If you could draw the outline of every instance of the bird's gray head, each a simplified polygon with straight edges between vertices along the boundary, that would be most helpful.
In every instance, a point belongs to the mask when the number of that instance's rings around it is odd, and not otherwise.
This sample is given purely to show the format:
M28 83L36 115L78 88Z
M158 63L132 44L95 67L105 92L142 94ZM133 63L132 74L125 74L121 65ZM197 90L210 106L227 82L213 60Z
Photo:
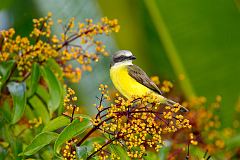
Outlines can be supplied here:
M130 51L126 50L120 50L116 52L115 52L114 56L113 54L112 65L118 64L122 64L126 63L125 64L129 63L131 64L133 59L134 61L136 58Z

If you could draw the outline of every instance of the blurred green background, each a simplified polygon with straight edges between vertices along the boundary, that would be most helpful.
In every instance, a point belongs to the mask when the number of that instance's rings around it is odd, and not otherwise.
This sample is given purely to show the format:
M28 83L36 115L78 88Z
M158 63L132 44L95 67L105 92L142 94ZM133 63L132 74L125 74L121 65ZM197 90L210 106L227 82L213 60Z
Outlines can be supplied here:
M28 35L32 28L32 19L38 17L47 15L49 11L53 13L53 18L57 20L60 18L64 21L74 16L77 20L83 20L86 18L92 18L97 22L101 16L105 16L118 19L121 26L120 32L110 37L101 37L111 54L120 49L126 49L131 51L136 55L137 59L135 63L145 70L149 76L158 75L161 80L167 79L174 83L177 96L184 96L188 99L194 96L205 96L209 103L213 101L217 95L222 95L222 103L220 116L224 126L230 126L237 103L240 103L240 35L240 0L204 0L200 1L178 0L166 1L168 0L117 0L115 1L109 0L26 0L22 1L16 0L1 0L0 7L0 29L5 29L10 27L14 27L19 35ZM86 107L90 115L94 108L92 105L96 100L95 98L98 93L98 85L101 83L111 84L109 76L109 67L110 57L102 59L100 63L95 64L94 71L90 73L85 73L81 82L77 84L73 84L78 91L78 95L81 100L80 104ZM54 30L57 35L61 30L61 26L54 25Z

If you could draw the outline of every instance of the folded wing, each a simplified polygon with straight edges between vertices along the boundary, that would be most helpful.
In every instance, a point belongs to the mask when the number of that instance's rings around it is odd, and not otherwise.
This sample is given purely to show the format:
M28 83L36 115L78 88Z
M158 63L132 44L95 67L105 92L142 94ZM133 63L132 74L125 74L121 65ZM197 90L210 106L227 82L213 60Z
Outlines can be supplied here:
M147 87L153 91L161 95L162 95L162 93L158 87L156 85L148 76L141 68L135 65L129 65L128 68L128 74L138 82L143 85Z

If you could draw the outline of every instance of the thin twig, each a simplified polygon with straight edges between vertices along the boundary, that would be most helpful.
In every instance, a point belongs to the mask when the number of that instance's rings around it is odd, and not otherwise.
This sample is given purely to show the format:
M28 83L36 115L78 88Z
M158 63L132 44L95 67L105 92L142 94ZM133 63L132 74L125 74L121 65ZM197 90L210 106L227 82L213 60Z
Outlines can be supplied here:
M70 122L72 122L74 118L75 108L76 110L76 105L74 105L73 108L72 114L71 115Z
M93 31L95 29L92 29L88 30L84 32L80 33L82 34L74 35L73 38L66 40L62 45L62 46L55 50L57 50L58 51L73 41L85 34L89 34L88 33Z

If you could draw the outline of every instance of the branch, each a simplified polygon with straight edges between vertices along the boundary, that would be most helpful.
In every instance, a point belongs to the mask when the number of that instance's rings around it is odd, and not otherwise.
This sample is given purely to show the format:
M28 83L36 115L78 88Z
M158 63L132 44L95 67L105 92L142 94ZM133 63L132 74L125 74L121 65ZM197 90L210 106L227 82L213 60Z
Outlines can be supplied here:
M73 41L85 34L89 34L88 33L93 31L94 29L95 28L91 29L81 33L82 34L78 34L74 36L72 36L74 37L70 39L65 41L62 45L62 46L55 50L58 51Z

